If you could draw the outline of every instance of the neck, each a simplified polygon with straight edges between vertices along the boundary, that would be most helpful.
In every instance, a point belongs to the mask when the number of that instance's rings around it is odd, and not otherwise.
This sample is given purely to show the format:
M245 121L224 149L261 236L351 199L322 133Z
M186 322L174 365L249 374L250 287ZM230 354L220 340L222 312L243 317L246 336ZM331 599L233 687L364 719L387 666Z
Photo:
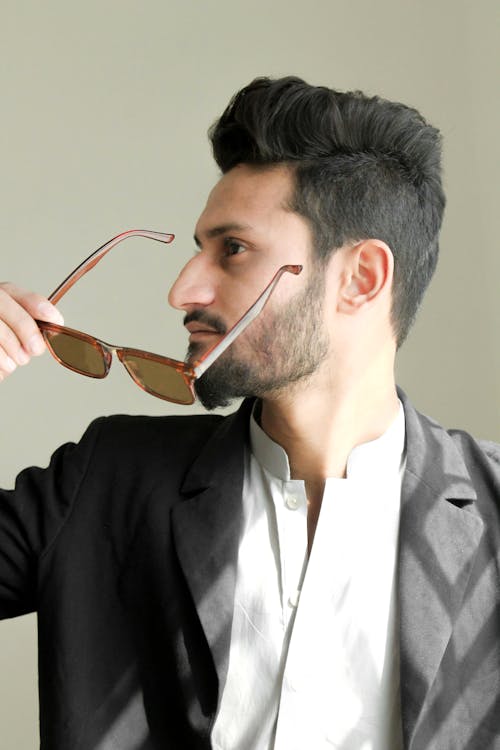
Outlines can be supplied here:
M261 425L265 432L287 452L292 478L304 479L308 505L307 523L308 533L308 549L310 553L321 507L325 483L328 477L345 478L349 454L358 445L375 439L383 434L397 416L399 406L393 371L394 358L383 351L370 367L354 366L340 368L326 362L313 377L262 400Z
M327 477L345 477L348 457L353 448L362 443L374 440L385 432L397 415L399 406L393 371L383 377L367 372L363 377L356 380L347 378L344 384L333 382L331 378L325 378L323 384L308 381L270 398L263 399L261 419L262 428L276 442L283 447L288 456L293 478L303 479L311 487L322 488Z

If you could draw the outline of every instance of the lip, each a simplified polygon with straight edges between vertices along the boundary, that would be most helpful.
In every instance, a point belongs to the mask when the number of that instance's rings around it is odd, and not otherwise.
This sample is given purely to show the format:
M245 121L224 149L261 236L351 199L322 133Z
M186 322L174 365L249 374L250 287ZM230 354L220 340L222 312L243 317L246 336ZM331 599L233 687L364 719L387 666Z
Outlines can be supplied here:
M190 336L211 336L218 335L215 331L211 330L199 329L201 330L195 330L190 332Z
M210 330L201 329L199 330L194 330L190 333L189 342L206 340L215 336L218 336L217 332Z
M189 323L185 326L189 333L193 335L194 334L215 334L216 332L214 329L202 324L194 321Z

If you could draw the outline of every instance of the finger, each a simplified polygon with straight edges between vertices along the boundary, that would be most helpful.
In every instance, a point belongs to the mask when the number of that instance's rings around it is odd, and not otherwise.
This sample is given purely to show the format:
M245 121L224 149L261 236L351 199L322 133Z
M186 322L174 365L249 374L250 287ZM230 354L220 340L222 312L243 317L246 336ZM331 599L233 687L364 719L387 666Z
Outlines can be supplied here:
M17 366L16 364L4 351L0 350L0 381L1 381L15 370Z
M30 315L34 318L62 325L64 324L63 316L57 308L45 297L39 294L21 288L9 282L0 283L0 294L3 291L23 308Z
M11 284L0 284L0 345L8 356L17 364L22 365L28 362L30 356L37 356L45 351L45 343L32 314L43 314L45 303L50 304L46 299L34 293L25 291ZM57 313L57 320L61 321L61 315Z
M0 319L0 351L4 357L8 357L17 365L24 365L28 363L31 356L44 351L45 345L43 340L36 325L31 317L26 314L26 322L13 324ZM36 336L42 338L42 343L37 342ZM23 334L26 340L23 342Z

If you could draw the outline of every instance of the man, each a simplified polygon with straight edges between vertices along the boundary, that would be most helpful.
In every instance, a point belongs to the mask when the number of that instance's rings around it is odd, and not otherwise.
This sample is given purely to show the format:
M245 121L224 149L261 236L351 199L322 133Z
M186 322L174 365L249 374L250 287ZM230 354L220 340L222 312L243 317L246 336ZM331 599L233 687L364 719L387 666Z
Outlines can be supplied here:
M214 154L222 173L195 228L198 252L185 266L170 293L170 303L183 311L190 336L189 361L194 363L237 321L283 264L302 265L301 275L284 274L263 312L195 384L201 402L210 409L245 396L239 411L230 417L112 418L93 423L78 446L60 448L47 471L31 469L19 476L15 493L3 493L0 509L0 614L4 617L39 611L42 746L49 748L173 748L260 749L479 749L500 747L499 662L499 552L500 449L459 432L450 433L416 412L394 383L394 355L406 336L435 267L444 201L440 178L439 133L411 108L356 93L343 94L287 78L258 79L237 94L211 132ZM43 298L6 285L0 298L4 349L0 365L5 375L43 347L32 318L59 320Z

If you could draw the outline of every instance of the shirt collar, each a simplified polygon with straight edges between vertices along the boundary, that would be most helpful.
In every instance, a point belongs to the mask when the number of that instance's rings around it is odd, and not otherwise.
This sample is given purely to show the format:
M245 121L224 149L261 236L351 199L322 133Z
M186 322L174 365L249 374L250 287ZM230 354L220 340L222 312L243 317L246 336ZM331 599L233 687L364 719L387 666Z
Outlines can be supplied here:
M399 401L399 410L395 419L384 433L374 440L356 446L349 455L347 463L347 479L374 479L378 476L386 477L390 474L397 474L401 469L405 456L405 421L403 405ZM261 467L276 478L285 481L290 481L291 477L290 466L287 454L283 448L269 437L258 424L256 411L257 401L253 408L250 420L250 447L253 455Z

